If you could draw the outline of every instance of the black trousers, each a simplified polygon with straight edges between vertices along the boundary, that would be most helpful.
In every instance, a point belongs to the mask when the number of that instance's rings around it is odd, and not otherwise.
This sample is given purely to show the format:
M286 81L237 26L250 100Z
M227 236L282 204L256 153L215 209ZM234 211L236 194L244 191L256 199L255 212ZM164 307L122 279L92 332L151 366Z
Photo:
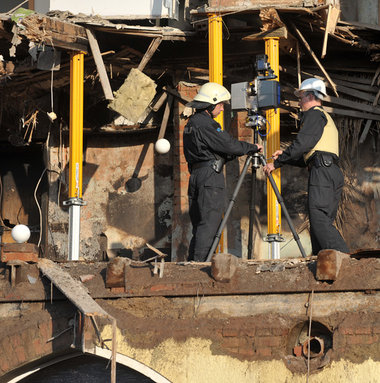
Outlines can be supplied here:
M329 167L319 166L312 166L309 171L308 192L308 202L312 251L315 256L321 249L334 249L346 253L350 252L344 240L336 228L333 224L336 217L338 207L344 183L344 178L341 170L335 163Z
M226 196L224 176L223 173L216 173L210 166L193 170L190 177L188 190L189 204L189 212L192 225L192 237L189 248L189 256L188 260L193 260L199 262L205 262L223 215Z

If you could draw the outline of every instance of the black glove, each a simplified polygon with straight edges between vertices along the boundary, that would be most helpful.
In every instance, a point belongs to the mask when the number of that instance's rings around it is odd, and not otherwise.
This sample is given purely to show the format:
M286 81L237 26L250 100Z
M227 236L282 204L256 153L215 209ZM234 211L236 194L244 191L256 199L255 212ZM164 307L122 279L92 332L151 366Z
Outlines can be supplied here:
M247 154L250 155L252 155L258 152L259 151L257 145L255 149L251 149L250 152L249 150Z

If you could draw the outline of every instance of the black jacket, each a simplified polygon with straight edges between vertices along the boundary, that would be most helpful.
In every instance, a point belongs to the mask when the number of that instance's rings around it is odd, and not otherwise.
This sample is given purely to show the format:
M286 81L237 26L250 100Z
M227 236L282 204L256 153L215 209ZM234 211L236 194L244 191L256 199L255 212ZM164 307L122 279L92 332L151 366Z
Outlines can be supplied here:
M220 124L213 119L206 111L198 112L191 116L184 130L183 137L184 151L185 157L189 165L199 162L213 160L220 158L227 160L252 152L253 153L258 151L258 147L254 144L249 143L235 139L225 131L221 129Z
M283 152L274 163L275 168L278 168L286 164L304 167L306 166L303 156L304 154L309 152L318 142L322 136L324 128L327 123L327 119L323 112L313 107L302 113L300 122L301 128L296 138L288 148L283 151Z

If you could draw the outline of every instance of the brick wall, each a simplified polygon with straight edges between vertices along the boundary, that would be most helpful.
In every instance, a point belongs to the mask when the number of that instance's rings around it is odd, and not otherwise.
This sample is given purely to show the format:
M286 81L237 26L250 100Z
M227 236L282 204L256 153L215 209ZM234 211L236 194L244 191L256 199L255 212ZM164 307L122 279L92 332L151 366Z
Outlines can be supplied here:
M12 371L29 363L54 353L67 352L71 350L70 346L73 340L73 335L72 330L61 334L63 330L66 330L69 326L69 319L74 316L72 308L64 304L59 310L51 314L46 310L30 313L19 318L2 319L1 321L3 334L0 339L0 348L1 352L0 361L0 377L11 371ZM50 338L57 337L54 339Z

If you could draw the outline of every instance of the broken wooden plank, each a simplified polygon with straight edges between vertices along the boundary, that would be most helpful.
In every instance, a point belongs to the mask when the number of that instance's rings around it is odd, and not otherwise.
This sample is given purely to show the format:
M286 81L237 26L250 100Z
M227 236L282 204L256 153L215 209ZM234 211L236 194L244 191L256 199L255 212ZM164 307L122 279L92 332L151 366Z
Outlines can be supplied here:
M176 97L182 104L186 104L192 101L192 99L190 98L179 94L178 91L175 90L165 86L165 87L162 88L168 93Z
M340 115L348 117L352 117L360 119L366 119L364 120L371 119L376 121L380 121L380 115L362 112L357 111L348 109L342 109L329 106L323 105L323 109L329 113ZM287 109L288 106L295 108L298 108L298 102L293 100L284 100L284 105L285 106L281 105L281 108Z
M162 40L162 37L156 37L151 43L148 48L146 52L137 69L138 69L142 72L149 61L153 55L156 51Z
M377 78L379 76L380 72L380 65L379 65L371 82L371 86L374 86Z
M380 114L380 108L375 106L353 101L346 99L342 98L342 97L338 98L331 96L327 96L324 98L324 102L328 102L334 104L336 104L342 106L347 107L361 111L372 113Z
M113 100L114 98L109 80L104 64L96 37L93 31L87 28L86 31L90 45L94 60L96 65L100 80L106 100Z
M287 39L288 37L288 33L287 29L284 25L283 27L278 28L253 34L243 37L242 40L247 41L254 41L261 40L264 38L274 38L274 37Z
M162 92L157 101L153 101L152 111L157 112L161 107L167 98L167 94L166 92Z
M159 132L158 139L162 139L165 135L167 125L170 114L172 102L173 100L173 96L169 94L167 100L163 117L161 124L160 130Z
M380 115L374 114L366 113L350 110L337 108L331 107L323 106L323 109L329 113L352 117L362 119L370 119L378 121L380 121Z
M322 50L321 58L324 58L326 54L327 48L327 43L328 35L330 34L334 34L335 29L339 18L340 13L340 9L336 7L333 5L329 4L328 13L326 24L325 32Z
M380 95L380 89L377 93L373 102L373 105L377 105L378 103L378 102Z
M299 43L297 39L296 47L297 65L297 76L298 88L300 88L302 80L301 75L301 69L300 58L300 54Z
M373 102L373 95L367 93L375 93L378 91L378 87L373 87L369 85L364 84L360 84L354 81L358 77L352 76L347 76L339 75L334 73L330 75L332 79L337 86L337 90L348 94L352 94L353 90L356 98L357 97L370 102ZM310 68L302 71L301 72L302 75L308 77L315 77L324 80L324 77L322 77L320 71L314 70ZM292 67L288 67L284 68L283 67L279 69L285 73L292 74L295 76L298 76L298 72ZM355 90L361 90L365 92L355 92ZM365 79L363 80L367 81L370 79ZM339 87L340 84L344 87ZM340 78L346 78L343 80Z
M334 92L337 97L339 97L339 96L336 90L336 86L323 66L320 62L308 43L302 34L295 25L295 24L291 22L291 24L294 29L304 45L318 66L324 74L326 78L332 87Z
M69 274L51 260L43 258L37 262L37 266L42 272L71 302L85 315L94 315L112 318L105 310L94 301L80 282L72 278L70 274Z
M373 120L367 120L366 124L361 135L359 140L359 144L362 144L365 140L367 136L371 125Z

